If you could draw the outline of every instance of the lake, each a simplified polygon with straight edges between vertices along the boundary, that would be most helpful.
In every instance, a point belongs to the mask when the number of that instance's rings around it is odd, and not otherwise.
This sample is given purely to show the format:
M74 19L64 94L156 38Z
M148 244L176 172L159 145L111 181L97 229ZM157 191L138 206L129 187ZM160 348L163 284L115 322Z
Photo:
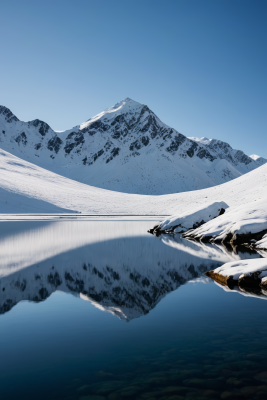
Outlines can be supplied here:
M82 220L71 221L0 221L0 400L20 399L83 400L97 400L148 399L152 400L213 399L267 399L267 318L266 296L223 288L205 276L205 272L218 267L226 262L241 259L262 257L258 253L233 252L219 245L204 245L182 239L177 235L163 235L155 237L146 232L159 220L123 220L90 218L86 221Z

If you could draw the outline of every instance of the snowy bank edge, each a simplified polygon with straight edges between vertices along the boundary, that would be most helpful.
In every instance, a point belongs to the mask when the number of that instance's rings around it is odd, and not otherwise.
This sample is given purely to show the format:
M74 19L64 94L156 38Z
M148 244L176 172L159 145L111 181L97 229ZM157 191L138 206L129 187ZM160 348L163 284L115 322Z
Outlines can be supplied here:
M232 289L236 286L242 289L259 287L260 288L267 289L267 261L266 257L261 259L246 260L231 262L227 263L216 269L206 272L205 274L216 282L223 286L226 286Z
M223 214L229 206L225 202L221 201L222 202L213 202L203 206L198 207L189 212L188 211L178 215L173 215L164 220L159 224L156 225L151 229L148 232L153 234L157 236L163 233L187 233L201 226L207 222Z

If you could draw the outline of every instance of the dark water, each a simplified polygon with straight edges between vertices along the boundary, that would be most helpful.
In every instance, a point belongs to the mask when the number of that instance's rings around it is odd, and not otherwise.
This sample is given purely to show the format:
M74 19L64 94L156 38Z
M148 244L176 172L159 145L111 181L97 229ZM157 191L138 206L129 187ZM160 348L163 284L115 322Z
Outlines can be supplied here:
M81 400L160 399L267 399L267 350L266 346L267 326L265 297L234 291L226 291L206 277L204 273L227 262L241 258L258 258L259 254L231 253L219 246L204 246L183 240L178 237L163 236L156 238L145 231L155 223L150 221L92 221L88 222L1 222L0 228L0 399L77 399Z

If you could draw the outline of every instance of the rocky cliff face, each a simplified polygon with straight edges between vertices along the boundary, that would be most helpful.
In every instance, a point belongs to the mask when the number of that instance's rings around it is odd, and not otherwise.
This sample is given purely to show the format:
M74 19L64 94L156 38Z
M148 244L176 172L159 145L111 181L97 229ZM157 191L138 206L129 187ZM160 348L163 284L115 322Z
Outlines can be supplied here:
M149 194L159 194L172 193L205 188L226 182L258 167L259 163L239 150L233 150L229 144L216 140L188 138L174 129L167 126L146 106L127 98L82 124L64 132L54 132L48 124L37 119L29 122L19 121L7 107L0 107L0 147L19 157L67 177L98 187L130 193Z

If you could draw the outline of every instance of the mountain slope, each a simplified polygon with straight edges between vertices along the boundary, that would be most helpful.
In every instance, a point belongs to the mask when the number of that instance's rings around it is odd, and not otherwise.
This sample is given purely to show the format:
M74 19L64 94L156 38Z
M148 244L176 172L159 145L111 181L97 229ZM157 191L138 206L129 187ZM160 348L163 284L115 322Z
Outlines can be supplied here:
M258 167L260 163L238 150L234 150L226 143L213 140L207 142L186 137L180 133L161 122L159 118L146 106L127 98L82 124L64 132L55 132L45 122L38 120L27 122L20 121L10 110L3 106L0 107L0 147L5 150L21 158L51 171L80 182L106 189L129 193L160 195L158 194L174 193L211 187L231 180Z
M58 212L56 208L85 213L96 214L105 214L166 215L179 214L213 202L224 201L230 207L240 207L240 205L260 199L266 199L267 205L267 164L260 167L234 180L221 185L206 189L195 191L158 196L149 196L129 194L106 190L83 184L61 176L32 164L1 150L0 155L0 168L1 172L0 187L1 194L0 199L0 213L15 212L20 213L31 212ZM38 205L38 211L34 207ZM51 210L47 211L50 206Z

